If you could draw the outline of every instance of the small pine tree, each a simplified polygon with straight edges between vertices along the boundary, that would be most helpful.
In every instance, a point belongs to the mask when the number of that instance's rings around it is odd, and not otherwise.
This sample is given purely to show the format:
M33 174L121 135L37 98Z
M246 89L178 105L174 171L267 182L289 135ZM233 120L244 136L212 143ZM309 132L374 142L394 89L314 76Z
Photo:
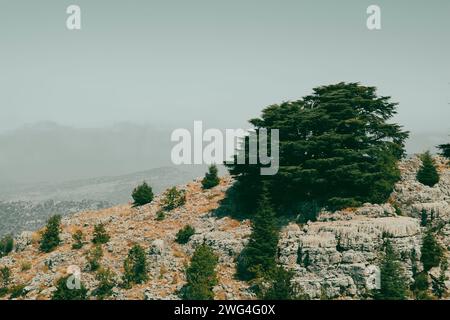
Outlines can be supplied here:
M423 227L427 226L428 220L428 215L426 210L424 209L422 209L421 214L421 226Z
M97 272L96 279L99 282L97 288L93 291L93 295L98 297L96 298L100 299L104 299L112 295L112 291L113 289L116 285L115 279L115 275L109 268L105 268L105 269L102 268Z
M421 257L421 261L423 265L425 273L433 268L438 266L442 260L443 254L443 249L436 240L433 234L431 229L428 229L424 237L422 242Z
M164 210L158 210L158 212L156 214L156 221L163 221L165 218L165 214Z
M419 182L425 185L432 187L439 182L439 175L436 168L434 164L434 162L429 152L427 150L427 152L423 154L421 158L422 160L422 164L418 172L416 177Z
M188 242L189 242L190 237L195 234L195 228L189 225L187 225L182 229L180 229L176 236L176 242L180 244L185 244Z
M419 300L428 300L429 279L428 274L427 272L420 272L422 273L417 273L414 277L414 282L411 287L412 290L416 299Z
M387 240L385 247L385 255L383 260L381 264L380 271L381 288L375 293L375 299L380 300L405 300L407 297L407 282L404 272L399 263L399 260L390 242Z
M5 235L0 241L0 258L7 255L13 250L14 244L14 240L12 236L13 235Z
M214 294L213 289L218 283L218 278L215 270L218 262L218 258L210 247L205 244L201 244L196 249L191 260L190 266L186 269L186 275L187 283L181 290L181 298L185 300L214 300Z
M72 238L74 242L72 245L72 249L73 249L77 250L82 248L83 247L85 238L83 233L82 230L77 230L72 236Z
M143 183L135 188L132 193L132 197L134 201L133 206L135 207L144 205L152 202L153 200L154 195L151 187L144 181Z
M271 285L264 294L263 297L264 300L292 300L296 299L296 295L294 286L292 281L294 273L286 270L282 267L278 266L270 276L271 281Z
M210 189L216 186L220 183L220 179L218 176L218 169L216 165L211 165L208 170L208 173L206 173L204 178L202 181L202 185L203 189Z
M186 200L185 191L183 190L178 191L176 187L171 187L165 194L162 205L165 210L170 211L181 206L185 204Z
M88 266L90 271L95 271L99 269L100 267L100 263L101 259L103 256L103 250L101 245L97 244L87 252L86 259L88 262Z
M60 235L60 231L61 215L53 215L48 221L43 235L40 244L40 250L47 253L52 251L59 245L61 241L59 235Z
M441 263L440 272L439 276L436 278L432 277L432 291L435 296L439 299L442 299L447 293L446 281L448 280L447 275L446 277L446 272L448 268L448 264L447 261L445 261Z
M146 255L144 250L141 246L136 244L130 249L127 257L124 262L124 272L123 279L125 287L129 287L133 284L139 284L148 281L148 268L146 259Z
M0 283L1 287L6 287L9 285L11 278L11 271L8 267L4 266L5 267L0 268Z
M63 277L58 280L56 285L56 289L52 296L52 300L87 300L87 290L80 281L78 288L75 284L73 288L69 284L73 276L69 275L70 276Z
M5 266L1 268L0 269L0 298L8 293L8 287L10 283L11 279L11 272L9 268Z
M107 232L103 223L100 223L94 226L94 232L92 242L95 244L103 244L107 243L110 239L110 237Z
M278 228L276 222L275 214L270 204L266 190L264 189L259 201L258 210L252 222L252 233L249 241L247 245L242 251L238 258L237 265L237 276L242 280L251 280L263 275L268 272L272 271L276 265L276 260L278 240Z

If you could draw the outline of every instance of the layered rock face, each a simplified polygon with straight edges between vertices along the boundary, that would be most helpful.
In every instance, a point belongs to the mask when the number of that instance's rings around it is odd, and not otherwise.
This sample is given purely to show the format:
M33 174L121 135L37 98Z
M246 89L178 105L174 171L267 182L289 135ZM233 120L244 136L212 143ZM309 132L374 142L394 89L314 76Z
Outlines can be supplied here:
M382 205L367 204L355 210L345 210L331 213L322 211L317 221L301 226L291 223L283 231L279 245L281 262L288 268L295 270L295 280L302 291L312 298L337 298L341 297L362 298L379 284L379 265L384 242L388 239L400 256L402 264L408 276L412 278L412 266L416 265L420 269L420 251L424 229L420 225L420 219L423 209L436 225L440 223L442 227L439 240L446 248L450 248L450 171L446 160L440 157L435 159L440 175L440 182L431 188L416 181L416 175L421 163L419 156L400 162L402 178L396 185L389 203ZM450 288L450 282L446 285Z
M255 299L247 283L235 279L235 260L246 244L251 233L250 220L239 221L228 217L218 217L213 214L233 181L230 177L224 177L219 186L209 190L202 190L200 180L178 187L186 190L187 200L185 205L166 214L166 218L159 222L156 217L161 205L161 197L156 197L153 203L136 209L125 205L99 211L83 212L63 219L61 236L62 244L53 252L48 254L40 253L38 249L39 232L24 232L16 238L16 251L0 260L0 267L7 266L11 268L13 285L26 285L24 299L49 299L54 290L56 280L75 270L81 272L81 280L88 290L93 290L98 284L94 273L87 268L86 252L93 246L90 242L94 225L100 222L104 223L111 238L103 247L104 255L100 262L102 266L112 268L119 281L123 273L123 262L133 244L137 243L145 248L150 269L148 282L128 289L115 288L112 299L178 299L177 292L185 282L184 272L196 245L205 242L213 248L220 258L218 268L219 285L214 288L216 299ZM402 178L396 186L389 203L381 205L366 204L359 209L349 209L336 212L322 212L316 221L301 225L290 221L281 230L279 245L279 261L284 267L295 271L295 281L301 291L312 299L324 298L331 299L361 299L379 284L379 266L384 242L388 239L399 254L406 273L411 277L413 264L420 268L420 251L424 228L419 225L423 208L442 227L438 240L449 249L450 243L449 205L450 201L450 171L444 159L437 157L441 179L439 184L432 188L424 186L416 181L415 176L420 164L418 157L400 162ZM188 223L197 230L185 246L175 242L177 232ZM82 230L87 236L87 244L80 250L72 250L72 234L77 230ZM32 268L24 267L28 263Z

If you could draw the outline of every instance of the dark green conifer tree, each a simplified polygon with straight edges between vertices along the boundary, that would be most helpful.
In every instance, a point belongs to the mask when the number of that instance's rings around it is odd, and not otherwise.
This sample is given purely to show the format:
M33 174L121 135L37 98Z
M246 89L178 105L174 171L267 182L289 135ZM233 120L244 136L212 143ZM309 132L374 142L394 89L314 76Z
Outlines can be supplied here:
M441 299L445 296L447 295L447 289L446 282L448 279L446 275L446 272L448 268L448 264L447 261L443 261L441 264L439 276L436 278L432 277L432 291L435 296L439 299Z
M269 277L271 282L270 287L265 292L263 296L263 300L292 300L296 299L296 294L294 286L292 281L294 273L291 271L286 270L282 267L278 265Z
M421 160L422 158L422 164L418 172L416 177L419 182L425 185L432 187L439 182L440 178L436 168L434 164L434 162L429 152L427 152L422 155Z
M421 261L423 265L425 273L434 267L438 267L442 261L443 255L443 249L436 239L433 233L431 228L426 232L422 242L421 255Z
M380 282L381 286L379 290L376 291L374 297L378 300L404 300L407 298L408 290L408 282L404 274L404 271L399 263L399 259L392 246L389 240L385 245L385 255L381 264L380 271Z
M124 274L123 278L125 286L129 287L133 284L140 284L146 282L148 279L148 267L146 259L146 255L144 249L140 245L136 244L130 249L127 257L124 262Z
M218 170L216 165L211 165L208 170L209 170L207 174L206 172L204 179L202 181L202 185L203 189L210 189L216 186L220 183L220 179L218 176Z
M262 117L250 120L256 131L257 137L261 128L279 130L279 169L277 175L261 177L260 168L263 164L254 165L249 163L249 140L252 136L246 138L241 149L235 157L235 163L227 165L231 174L237 181L236 186L239 196L236 200L241 206L239 210L246 212L254 212L256 207L254 195L262 192L258 186L262 179L269 181L269 188L275 211L282 213L298 213L306 205L321 207L325 206L334 209L351 206L357 206L365 202L384 203L390 195L394 185L401 176L396 164L404 154L404 143L408 135L399 125L388 122L396 113L396 103L390 102L390 98L377 96L376 88L363 86L356 83L340 83L316 88L313 94L300 100L270 106L263 110ZM246 160L246 164L237 164L238 154L243 154Z
M83 283L79 282L79 286L77 287L76 283L71 279L72 275L68 275L68 276L60 278L57 282L56 286L56 290L52 296L52 300L87 300L87 290L83 284ZM73 288L69 287L73 284Z
M136 206L141 206L152 202L153 200L154 195L151 187L144 181L143 183L135 188L132 193L132 197L134 201L133 206L138 207Z
M261 195L259 200L257 213L254 216L252 222L252 233L248 243L239 256L237 263L237 276L242 280L250 280L259 277L264 277L265 274L274 270L276 265L278 238L279 240L279 232L275 214L271 206L266 190Z
M205 244L202 244L196 248L189 266L186 271L186 275L187 283L180 291L182 299L187 300L214 300L214 295L213 289L218 283L218 278L215 270L218 262L218 258L210 247Z
M52 251L59 245L61 241L59 236L60 232L61 215L53 215L48 221L40 242L40 250L47 253Z
M107 232L103 223L99 223L94 226L94 230L92 242L95 244L104 244L108 242L110 238L110 237Z

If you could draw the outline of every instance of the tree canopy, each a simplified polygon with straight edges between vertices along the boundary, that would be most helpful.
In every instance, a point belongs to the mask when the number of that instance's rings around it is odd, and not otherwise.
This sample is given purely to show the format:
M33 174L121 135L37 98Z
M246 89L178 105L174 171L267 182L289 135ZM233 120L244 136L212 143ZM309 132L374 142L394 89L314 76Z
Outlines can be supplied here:
M438 147L441 151L441 155L449 159L450 159L450 144L441 144L443 145L439 145Z
M399 258L392 246L390 242L388 241L385 246L385 255L380 268L380 277L381 287L377 291L375 295L375 299L380 300L406 300L408 293L408 282L406 277L404 271L399 262Z
M187 282L180 292L183 300L214 300L214 295L213 288L218 284L218 280L216 272L217 262L218 264L218 258L210 247L203 243L196 248L189 266L186 270L186 278Z
M419 182L425 185L432 187L439 182L440 178L436 168L433 160L429 152L425 152L422 156L422 164L418 172L416 177Z
M261 192L261 180L268 180L270 192L277 210L282 209L284 213L296 212L306 204L316 207L342 208L348 206L357 206L365 202L382 203L389 197L395 183L401 177L396 163L404 154L404 143L409 134L397 124L387 122L396 114L396 103L390 102L390 97L377 96L375 87L368 87L355 83L339 83L315 88L313 94L296 101L273 105L263 110L261 118L249 120L255 128L256 137L262 128L279 130L279 172L273 176L260 176L261 162L256 165L249 164L249 137L245 138L233 164L227 164L231 174L237 179L238 198L243 210L254 212L255 205L253 193ZM237 159L243 152L247 160L245 164L238 164Z

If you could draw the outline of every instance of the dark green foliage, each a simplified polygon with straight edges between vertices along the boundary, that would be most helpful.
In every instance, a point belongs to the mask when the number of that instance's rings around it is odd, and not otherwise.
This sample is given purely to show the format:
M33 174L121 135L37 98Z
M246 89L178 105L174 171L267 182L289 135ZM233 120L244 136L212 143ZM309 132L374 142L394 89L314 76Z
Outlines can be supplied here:
M412 290L416 299L420 300L424 300L427 298L428 294L429 284L429 280L428 273L426 272L422 272L417 274L416 274L414 278L414 282L411 287Z
M13 250L14 244L14 240L12 236L10 235L5 235L0 241L0 258L7 255Z
M416 177L419 182L425 185L432 187L439 182L440 179L432 158L429 152L427 152L422 155L421 160L422 158L422 164L418 172Z
M132 193L132 197L134 201L133 206L141 206L152 202L153 200L154 195L151 187L145 182L143 182L143 183L135 188Z
M11 272L9 268L5 266L1 268L0 269L0 287L4 288L8 286L10 282L11 278Z
M439 299L442 299L447 293L447 288L445 283L448 279L446 275L446 272L448 268L448 264L445 260L441 265L440 272L439 276L436 278L432 276L432 291L435 296Z
M22 284L18 284L20 285L16 285L10 288L9 292L10 294L9 299L15 299L17 298L26 296L27 292L25 289L26 286Z
M422 209L421 214L421 226L423 227L427 226L428 220L428 215L426 210L424 209Z
M68 284L71 280L68 278L72 277L70 274L69 276L63 277L58 280L56 286L57 290L53 293L52 300L87 300L87 290L81 282L79 288L75 287L71 289Z
M81 230L77 230L72 236L72 238L74 242L72 245L72 249L73 249L77 250L82 248L83 247L85 238L83 233Z
M156 219L157 221L161 221L165 219L165 212L163 210L159 210L156 215Z
M139 284L148 281L148 268L146 259L146 255L144 250L141 246L136 244L130 249L127 257L124 262L124 272L123 279L125 286L129 287L133 284Z
M112 295L112 290L116 285L115 278L115 274L109 269L108 268L104 269L102 268L97 272L96 279L99 283L97 287L93 292L92 294L98 298L99 299L104 299Z
M408 282L404 274L404 271L399 263L399 259L392 246L388 240L385 246L385 255L380 267L380 276L381 288L375 292L374 299L381 300L406 300L408 291L407 290Z
M183 229L179 230L179 231L176 236L176 242L180 244L186 244L189 240L191 236L195 234L195 228L189 225L186 225Z
M92 242L95 244L104 244L108 242L110 238L110 237L107 232L103 223L100 223L94 226L94 232Z
M210 247L205 244L203 244L197 247L192 257L191 262L186 271L186 276L187 282L180 292L181 298L185 300L214 300L214 295L213 289L218 283L218 279L215 270L218 262L218 258Z
M185 204L186 200L185 191L183 190L179 190L178 191L176 187L173 187L168 190L165 194L162 205L165 210L169 211L179 207Z
M421 261L423 265L425 273L433 268L439 266L442 260L443 256L443 249L436 240L436 239L430 228L426 233L423 239L421 251Z
M438 147L441 151L441 155L449 159L450 159L450 144L441 144L443 145L439 145Z
M216 165L211 165L208 170L208 173L206 173L204 178L202 181L202 185L203 189L210 189L216 186L220 183L220 179L218 176L218 170Z
M394 203L393 206L395 210L396 215L401 216L403 215L403 213L401 209L398 205L399 204Z
M384 203L389 197L395 183L401 177L396 163L404 154L404 143L408 135L399 125L387 123L396 113L396 103L390 102L390 97L380 97L376 95L376 88L362 86L356 83L339 83L337 84L315 88L313 95L305 97L301 100L270 106L263 110L262 118L249 120L258 135L260 128L279 129L280 149L280 165L278 173L273 176L260 176L260 165L249 165L249 137L243 142L246 164L236 164L227 165L232 175L237 179L240 196L237 200L242 204L240 210L254 212L256 195L261 192L261 180L267 180L276 212L297 213L304 204L316 203L319 208L324 206L334 209L351 206L357 206L365 202Z
M86 258L88 262L90 271L94 271L98 270L101 264L100 263L101 259L103 256L103 250L101 245L97 244L88 251L87 254Z
M310 266L311 264L309 253L309 251L303 252L303 250L300 246L297 252L297 264L298 264L306 268ZM338 243L339 247L337 245L337 249L340 247L339 242Z
M11 272L9 268L5 266L5 267L0 268L0 297L2 297L8 294L9 289L8 288L9 285L11 280Z
M252 232L247 246L243 249L238 258L237 265L237 276L242 280L250 280L262 276L266 273L271 271L276 267L276 262L278 239L278 229L274 212L271 207L268 197L267 192L261 194L258 206L258 210L252 221Z
M61 241L59 236L60 232L61 215L53 215L48 221L44 233L40 242L40 250L47 253L52 251L59 245Z
M296 295L294 286L292 282L294 272L285 270L283 267L276 267L276 269L271 273L270 277L271 283L269 288L265 292L263 296L263 300L292 300L296 299Z

